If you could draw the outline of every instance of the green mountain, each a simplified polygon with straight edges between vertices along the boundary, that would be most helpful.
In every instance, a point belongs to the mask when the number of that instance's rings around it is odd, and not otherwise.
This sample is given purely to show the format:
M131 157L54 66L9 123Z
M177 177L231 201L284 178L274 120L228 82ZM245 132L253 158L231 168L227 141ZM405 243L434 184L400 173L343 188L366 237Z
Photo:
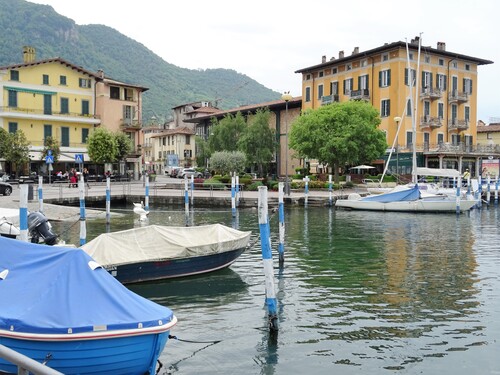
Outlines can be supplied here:
M143 45L120 33L114 29L103 25L78 25L72 20L58 14L51 6L35 4L22 0L0 0L0 29L4 31L0 41L0 66L22 63L22 48L27 45L36 48L36 60L59 57L96 73L101 68L106 76L120 81L150 88L144 93L143 112L148 118L154 113L161 117L168 117L173 107L195 101L214 101L219 98L218 107L226 109L278 99L280 94L265 87L249 77L230 69L218 69L192 70L179 67L167 62Z

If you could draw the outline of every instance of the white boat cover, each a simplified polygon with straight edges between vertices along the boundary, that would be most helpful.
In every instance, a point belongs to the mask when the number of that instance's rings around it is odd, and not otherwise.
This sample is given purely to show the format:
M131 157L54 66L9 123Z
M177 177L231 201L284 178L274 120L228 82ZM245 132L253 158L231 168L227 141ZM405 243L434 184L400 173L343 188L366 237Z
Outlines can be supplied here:
M174 227L153 225L116 232L102 234L81 247L89 255L102 266L117 265L147 261L169 259L186 258L214 254L247 247L251 232L244 232L219 224L212 225L185 227Z
M418 167L420 168L416 168L416 174L420 176L427 176L446 177L460 177L460 173L458 170L454 169L444 169L430 168Z

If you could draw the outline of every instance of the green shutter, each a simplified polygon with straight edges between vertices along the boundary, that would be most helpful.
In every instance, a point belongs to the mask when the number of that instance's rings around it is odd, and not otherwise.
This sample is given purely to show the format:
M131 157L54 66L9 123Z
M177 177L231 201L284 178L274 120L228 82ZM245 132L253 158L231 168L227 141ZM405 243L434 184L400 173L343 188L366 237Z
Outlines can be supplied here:
M387 86L390 86L391 84L391 71L389 68L387 71Z
M379 87L382 87L382 71L379 71Z

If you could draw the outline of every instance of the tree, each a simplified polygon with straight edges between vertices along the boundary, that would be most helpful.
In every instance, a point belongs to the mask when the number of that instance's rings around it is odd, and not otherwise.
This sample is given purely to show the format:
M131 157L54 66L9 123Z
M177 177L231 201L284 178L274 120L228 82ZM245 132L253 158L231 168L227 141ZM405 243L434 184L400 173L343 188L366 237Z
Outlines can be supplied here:
M319 162L333 167L335 184L339 182L339 167L346 164L363 163L368 163L382 155L387 147L385 133L377 128L380 123L379 112L370 104L363 101L351 101L340 103L334 103L312 110L308 110L293 122L290 133L290 148L296 151L300 156L315 159Z
M92 161L96 163L111 163L115 161L117 157L118 153L118 147L116 139L111 132L104 128L99 128L89 135L88 140L88 144L87 148L89 156Z
M240 151L220 151L212 154L210 161L210 167L216 171L222 174L227 174L231 172L235 172L239 173L244 171L246 162L245 154Z
M197 135L195 138L196 146L196 165L199 167L203 166L204 167L206 166L206 162L209 157L210 159L210 154L208 145L208 141L205 140L201 137Z
M208 139L210 153L218 151L236 151L238 148L238 140L240 136L244 131L246 127L246 123L242 114L239 112L235 115L229 114L225 116L219 121L215 118L212 119L213 126L211 128L211 133Z
M59 144L53 137L49 136L44 139L44 147L42 151L41 160L45 160L46 156L48 155L48 151L51 150L54 162L55 163L57 163L60 155L60 149Z
M0 158L4 158L9 147L8 143L9 141L9 134L5 129L1 128L0 129Z
M113 134L117 145L117 150L116 159L119 161L124 160L127 155L131 152L133 147L132 142L129 136L122 132L117 132Z
M22 130L19 130L14 133L7 133L5 143L2 147L3 156L5 160L10 162L15 166L16 173L18 176L20 171L18 167L24 170L24 166L29 162L29 146L30 144ZM4 133L2 137L6 137Z
M270 112L267 108L266 110L258 110L251 120L238 141L238 147L240 151L244 152L248 163L255 164L257 165L259 175L263 175L264 166L269 164L273 159L274 154L276 150L277 143L274 130L269 127Z

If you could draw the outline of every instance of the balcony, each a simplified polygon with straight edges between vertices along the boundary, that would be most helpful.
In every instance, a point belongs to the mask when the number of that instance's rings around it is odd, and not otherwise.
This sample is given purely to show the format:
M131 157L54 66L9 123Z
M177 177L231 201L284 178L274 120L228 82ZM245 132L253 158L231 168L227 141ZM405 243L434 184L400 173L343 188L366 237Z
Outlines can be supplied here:
M92 114L86 114L70 112L63 112L48 110L6 106L2 106L0 109L0 117L10 117L25 118L36 119L59 118L63 118L67 121L74 122L80 121L83 119L100 119L100 116Z
M127 130L132 130L136 129L137 130L141 129L141 125L142 125L141 121L137 120L129 119L121 119L120 129L122 130L129 129Z
M449 92L449 94L448 99L450 103L461 103L468 102L468 93L464 92L461 92L457 90L453 90Z
M433 128L431 129L440 128L442 125L442 119L438 117L433 117L426 115L421 117L420 122L420 127L421 129L426 128Z
M448 120L448 131L457 130L461 130L459 131L466 130L469 128L469 120L465 120L451 119L452 120Z
M330 104L334 102L338 102L339 100L339 96L334 94L326 96L322 96L321 101L321 105L325 105Z
M369 89L361 89L359 90L352 90L350 93L350 100L369 100L370 96Z
M420 98L423 100L433 100L442 98L442 93L441 89L437 88L433 88L426 87L422 88L422 92L420 94Z

